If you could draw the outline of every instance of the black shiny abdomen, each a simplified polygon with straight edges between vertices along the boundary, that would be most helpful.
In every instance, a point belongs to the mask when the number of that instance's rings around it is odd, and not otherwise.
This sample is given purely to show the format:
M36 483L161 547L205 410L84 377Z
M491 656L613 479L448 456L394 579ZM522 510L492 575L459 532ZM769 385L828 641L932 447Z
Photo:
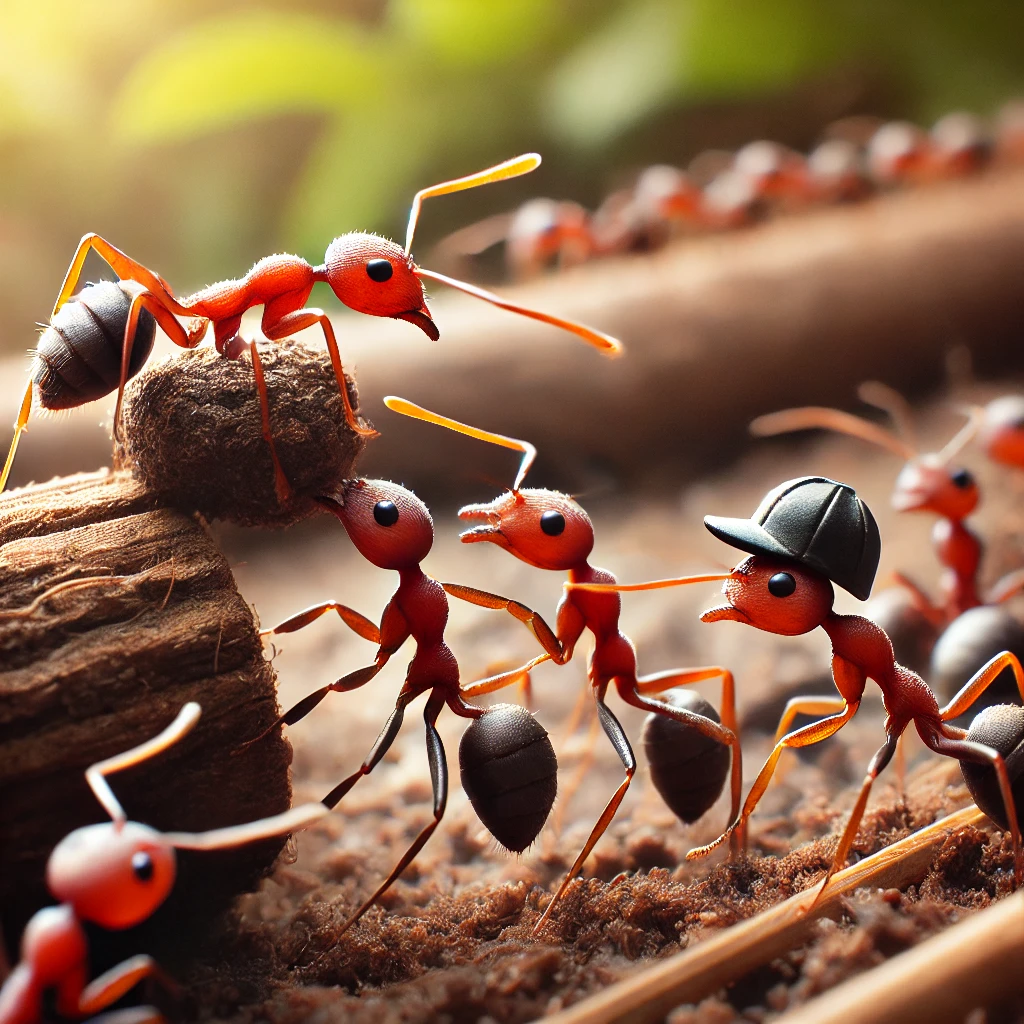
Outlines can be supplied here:
M724 787L730 768L730 748L703 734L693 727L661 714L651 713L645 722L642 738L653 783L668 807L685 823L696 822L714 804ZM661 696L669 704L720 723L719 715L711 704L694 692L682 688L668 691Z
M132 296L118 283L106 281L89 285L63 305L39 339L32 369L32 378L37 387L42 407L52 410L75 408L115 392L119 385L124 334ZM140 370L152 351L156 324L151 314L143 310L138 321L128 373L129 379Z
M547 818L557 793L557 760L547 732L526 709L518 705L498 704L473 721L462 737L459 753L462 785L482 823L501 845L517 853L524 851L533 842Z
M967 733L967 739L996 749L1004 758L1010 779L1012 795L1019 823L1024 819L1024 709L1019 705L995 705L985 709L972 722ZM1009 829L1006 811L994 769L988 764L981 764L960 760L960 766L964 779L977 806L1003 830Z

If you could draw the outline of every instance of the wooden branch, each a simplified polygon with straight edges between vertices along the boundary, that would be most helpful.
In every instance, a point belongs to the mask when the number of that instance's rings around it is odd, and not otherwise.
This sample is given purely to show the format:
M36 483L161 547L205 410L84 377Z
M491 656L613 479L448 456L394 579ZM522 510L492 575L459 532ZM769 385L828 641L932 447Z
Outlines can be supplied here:
M201 723L180 745L148 763L118 774L111 781L130 816L164 830L200 831L284 811L290 804L290 744L279 734L235 757L235 749L264 730L278 714L273 670L265 660L252 613L238 593L226 561L204 530L192 519L166 507L125 474L98 473L20 490L0 498L0 913L9 943L17 937L26 917L50 900L42 882L46 859L56 842L72 829L105 817L82 777L86 766L156 735L190 699L203 707ZM150 935L186 945L232 895L251 886L270 868L285 839L215 855L183 854L177 892L147 927ZM133 952L142 947L137 937L124 943Z
M693 947L649 967L548 1019L551 1024L630 1024L659 1021L676 1005L696 1002L810 938L817 918L839 913L842 898L862 885L902 888L923 878L938 849L952 831L970 826L981 826L988 819L973 805L948 816L836 874L822 900L810 910L818 886L811 887L772 908Z
M863 975L852 978L805 1005L779 1018L777 1024L914 1024L938 1024L943 1021L960 1022L974 1008L994 1006L1014 994L1024 993L1024 891L1020 891L934 936Z

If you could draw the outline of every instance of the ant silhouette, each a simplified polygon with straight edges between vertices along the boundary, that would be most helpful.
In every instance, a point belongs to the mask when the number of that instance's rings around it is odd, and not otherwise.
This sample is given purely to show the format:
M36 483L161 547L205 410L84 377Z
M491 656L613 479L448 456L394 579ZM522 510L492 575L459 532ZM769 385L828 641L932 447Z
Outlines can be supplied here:
M176 875L175 849L219 850L299 830L329 812L321 803L308 804L250 823L197 833L160 832L145 824L129 821L105 777L154 757L182 739L196 724L202 711L196 702L185 704L172 723L157 736L132 749L92 765L85 773L87 783L112 821L82 827L68 834L52 851L47 866L47 885L60 904L38 910L23 931L21 959L0 990L0 1024L32 1024L43 1019L47 994L55 991L57 1012L68 1019L80 1019L109 1007L145 978L153 978L172 990L177 988L149 955L132 956L89 983L88 939L83 924L87 922L109 929L126 929L139 924L151 916L170 894ZM135 1022L164 1020L154 1007L141 1007L127 1012ZM104 1018L130 1019L116 1013Z
M124 388L129 377L141 367L152 345L152 326L144 317L151 316L176 346L196 348L212 323L216 350L228 359L237 359L249 351L261 408L263 435L271 451L278 497L284 502L291 490L278 458L272 435L266 384L257 346L239 336L242 315L251 308L263 305L262 333L273 342L306 328L320 326L329 352L348 424L359 434L372 437L376 432L361 426L350 403L334 328L323 310L305 306L315 283L326 282L340 301L357 312L405 320L418 326L432 341L440 337L424 296L422 278L438 281L504 309L567 330L610 355L622 350L618 340L583 325L512 303L475 286L417 266L410 251L423 200L522 175L539 167L540 156L531 152L478 172L419 190L412 201L404 248L374 234L351 232L335 239L327 249L324 263L316 268L298 256L279 254L260 259L243 278L215 283L187 298L177 299L166 281L95 233L83 236L68 269L50 320L63 342L64 358L59 360L40 344L16 423L14 437L0 480L0 491L5 486L21 436L27 425L37 387L44 408L70 408L110 393L114 387L108 380L76 398L74 385L96 359L104 364L108 379L112 365L119 367L113 432L118 435ZM121 279L122 303L130 296L127 312L111 313L106 331L94 329L80 339L56 318L75 291L88 253L95 250ZM122 341L113 333L120 315L125 317ZM192 318L187 328L177 317ZM136 352L137 334L142 345Z
M556 611L556 629L553 633L537 612L500 596L465 587L446 585L448 593L483 607L506 611L527 624L546 652L522 667L476 684L480 693L511 684L547 659L563 666L571 659L585 628L593 634L595 646L587 667L600 723L625 768L625 778L610 798L584 846L535 927L534 934L541 932L566 890L613 819L635 775L636 759L624 730L604 700L612 684L625 704L669 719L731 749L732 821L738 812L742 785L740 743L736 730L734 686L731 671L718 666L666 671L646 676L637 676L635 646L619 629L619 596L587 594L567 589ZM526 489L521 486L537 452L528 442L485 431L434 413L392 395L384 400L391 410L524 454L511 491L489 503L462 507L458 518L482 523L460 535L463 543L492 542L534 567L568 573L569 587L578 582L615 583L611 572L591 566L588 559L594 543L593 525L584 509L568 495L544 489ZM671 688L716 678L722 678L722 724L682 707L650 697Z
M519 853L529 847L542 826L555 798L555 754L546 733L525 708L513 705L477 706L464 699L490 690L476 685L460 686L459 665L444 638L449 609L446 592L461 596L461 588L437 582L420 568L434 542L433 523L427 506L411 491L389 481L358 479L345 482L339 494L319 497L320 505L339 519L359 553L376 566L399 572L399 587L382 613L380 626L343 604L331 600L311 607L260 633L265 636L294 632L333 610L356 634L380 646L373 662L308 695L278 719L257 741L282 724L293 725L313 710L329 693L354 691L372 680L409 637L417 645L393 711L362 765L325 796L322 803L332 809L387 753L399 733L407 706L424 692L428 694L423 714L433 793L433 816L379 887L342 925L338 937L355 924L412 862L440 824L446 809L448 782L446 754L435 723L446 704L457 716L472 720L460 749L464 786L484 824L501 844ZM488 764L499 757L506 758L507 787L488 777Z
M787 705L773 750L755 780L738 817L718 839L687 854L688 860L709 854L745 824L766 789L783 750L816 744L839 731L858 711L868 678L878 683L886 710L886 741L872 758L851 816L817 894L817 903L833 874L843 867L854 841L874 780L894 756L900 736L912 722L925 745L936 753L994 769L1013 844L1015 885L1020 885L1024 876L1024 853L1009 773L1003 756L990 746L967 739L967 732L948 723L968 709L1005 668L1011 667L1024 700L1024 671L1015 655L1004 651L981 668L945 706L940 708L934 694L917 674L895 662L890 639L880 627L860 615L838 615L833 609L835 582L861 601L869 596L880 556L880 535L870 510L850 486L822 477L802 477L782 483L767 494L749 520L706 516L705 525L714 536L751 555L726 574L682 577L625 586L572 583L569 588L592 591L643 590L723 579L726 602L702 613L701 622L738 621L778 635L795 636L823 627L833 645L832 671L839 698L795 698ZM795 715L802 712L829 716L791 732L787 731Z

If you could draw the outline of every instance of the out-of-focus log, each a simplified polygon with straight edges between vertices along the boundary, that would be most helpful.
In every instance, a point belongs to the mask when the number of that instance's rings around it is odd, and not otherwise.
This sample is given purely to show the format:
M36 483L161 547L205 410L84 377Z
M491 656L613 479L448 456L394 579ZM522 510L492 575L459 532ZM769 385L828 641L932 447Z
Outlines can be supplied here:
M25 489L0 497L0 913L9 946L27 916L51 900L42 884L46 860L55 843L72 829L105 817L82 775L91 763L132 747L162 730L188 700L198 701L204 710L199 725L182 743L149 762L110 778L129 816L164 830L199 831L279 813L290 805L290 745L279 733L235 756L240 745L260 734L277 716L274 670L264 659L252 613L238 593L226 561L197 521L162 506L126 474L98 473ZM253 885L270 867L284 843L284 838L215 854L181 855L179 880L171 900L124 947L132 952L163 945L194 946L195 934L235 894Z
M369 448L366 471L403 480L428 498L479 496L481 477L511 482L508 454L392 415L380 404L383 394L396 393L452 416L534 441L542 452L535 481L586 489L603 475L628 483L675 482L730 455L743 441L746 421L758 413L794 403L849 403L855 383L874 376L912 393L941 379L944 350L955 344L969 344L981 372L1006 371L1023 363L1024 291L1018 282L1024 261L1024 174L1008 172L887 195L860 205L789 216L747 231L683 241L658 253L600 262L502 293L513 300L585 321L621 337L628 349L620 360L608 360L568 336L466 298L435 294L431 300L442 338L436 345L402 323L352 315L336 319L346 367L357 369L364 412L385 435ZM84 434L72 439L56 422L53 435L81 468L109 459L109 447L99 434L86 449ZM43 424L27 438L16 469L20 479L42 475ZM22 378L20 365L7 389L5 420L12 420Z

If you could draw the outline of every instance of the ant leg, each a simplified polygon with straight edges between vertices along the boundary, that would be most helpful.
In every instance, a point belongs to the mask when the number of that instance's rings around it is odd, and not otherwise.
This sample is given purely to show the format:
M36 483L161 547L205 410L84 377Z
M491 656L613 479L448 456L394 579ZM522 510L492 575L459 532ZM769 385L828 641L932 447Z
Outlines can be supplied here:
M550 655L545 653L536 657L526 664L511 670L488 677L460 687L460 692L463 697L472 698L501 689L512 684L519 683L526 707L532 694L530 675L533 668L543 662L550 660Z
M31 410L34 387L34 382L30 377L21 405L15 426L15 432L0 478L0 492L5 488L19 444L21 436L26 430Z
M285 474L279 458L271 427L269 400L262 362L258 352L257 344L255 339L247 344L251 358L261 415L262 435L269 449L274 471L276 497L280 504L287 504L292 496L292 489Z
M625 768L625 778L613 794L592 830L589 838L556 892L548 904L533 930L534 936L542 932L552 912L570 883L581 870L587 858L612 821L629 787L636 770L635 756L621 725L604 702L604 693L607 687L607 681L602 681L595 690L597 711L602 726Z
M1018 569L1003 576L991 587L985 600L985 604L1000 604L1017 595L1024 587L1024 569Z
M89 1018L89 1024L165 1024L166 1018L159 1010L152 1006L137 1006L103 1013Z
M642 677L633 681L633 687L619 690L623 699L639 708L660 714L697 729L703 734L731 748L731 772L730 781L731 803L729 822L737 822L742 794L742 757L736 717L734 677L729 670L714 666L699 669L673 670ZM722 677L722 691L721 726L702 716L647 697L646 694L659 693L678 685L686 685L717 677ZM745 830L742 822L730 837L732 852L737 853L745 844Z
M901 572L897 571L892 574L895 582L909 593L913 605L934 627L943 627L947 621L946 613L942 608L934 604L931 599L923 589L909 577Z
M144 979L153 978L171 993L180 992L179 986L159 966L153 958L147 955L137 955L115 966L87 985L80 995L78 1003L78 1012L83 1016L87 1016L110 1005L120 999L137 984Z
M450 595L469 603L494 610L505 610L528 628L544 649L556 663L563 664L565 659L564 646L539 613L516 601L494 594L461 585L444 583L442 588Z
M436 720L445 704L445 699L439 692L431 693L424 710L427 749L433 793L433 816L379 887L342 926L335 936L340 937L359 919L400 876L405 869L412 862L440 824L446 809L448 786L448 773L445 751L440 737L436 729Z
M1024 702L1024 671L1018 658L1012 652L1006 651L995 656L972 677L944 708L939 711L941 721L946 722L956 718L968 709L997 677L1001 674L1006 667L1011 667L1013 671L1022 702Z
M830 716L788 734L778 741L755 780L748 794L739 818L720 837L709 844L689 851L686 856L688 860L706 856L724 842L736 829L743 827L767 788L783 750L787 748L808 746L828 738L844 726L853 716L859 708L859 702L847 704L842 714Z
M377 625L360 613L338 602L328 601L308 608L284 620L274 627L260 631L260 636L294 632L310 624L328 611L335 611L346 625L361 637L375 643L380 643L380 631Z
M817 894L809 908L808 912L819 902L832 876L844 866L858 831L874 780L877 776L889 763L896 751L902 729L898 732L888 732L885 744L874 755L869 765L862 787L832 861L818 888Z
M265 314L262 326L263 332L269 340L277 341L287 337L291 334L319 324L323 332L341 397L347 422L356 434L367 438L378 436L378 432L371 428L365 428L359 425L350 401L339 350L334 332L333 325L321 309L307 308L284 314L270 321Z
M89 251L93 250L106 261L121 280L136 281L158 298L169 311L184 316L190 316L194 313L179 303L174 297L166 283L161 277L128 256L97 234L86 234L80 241L64 279L51 316L55 315L76 290L83 266Z
M928 747L937 753L980 764L987 764L995 771L1005 809L1014 852L1014 887L1020 887L1024 881L1024 849L1012 786L1005 760L999 752L986 745L961 738L944 735L936 730L923 738Z
M786 705L775 734L773 743L777 743L791 728L793 722L798 715L825 715L841 712L845 707L845 702L839 697L797 696L789 700ZM784 769L778 767L777 772L780 779L784 777Z

